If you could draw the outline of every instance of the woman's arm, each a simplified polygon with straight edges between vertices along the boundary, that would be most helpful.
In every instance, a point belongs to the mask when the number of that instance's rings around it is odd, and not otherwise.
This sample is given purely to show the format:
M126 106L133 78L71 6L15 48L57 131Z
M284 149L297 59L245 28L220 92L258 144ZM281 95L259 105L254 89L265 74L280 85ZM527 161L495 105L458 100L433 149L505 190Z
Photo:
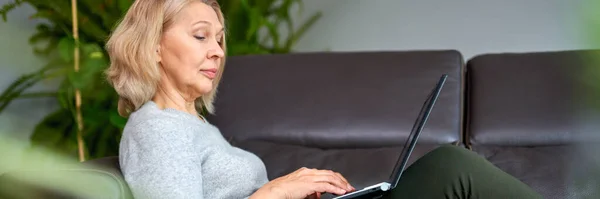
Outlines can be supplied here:
M193 138L190 132L181 132L168 129L179 129L177 128L169 128L178 123L176 121L156 120L142 122L124 133L124 138L121 143L120 158L121 166L125 179L130 187L135 198L203 198L202 175L202 171L200 158L193 143Z

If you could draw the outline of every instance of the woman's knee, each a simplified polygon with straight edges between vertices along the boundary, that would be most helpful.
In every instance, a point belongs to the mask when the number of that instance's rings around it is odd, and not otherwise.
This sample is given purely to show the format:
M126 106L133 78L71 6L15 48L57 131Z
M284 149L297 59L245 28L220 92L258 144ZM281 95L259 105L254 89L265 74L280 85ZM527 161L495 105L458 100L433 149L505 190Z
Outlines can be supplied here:
M485 159L476 153L465 148L461 146L451 145L443 145L426 154L426 157L434 159L446 165L451 164L463 164L466 166L467 163L472 164L470 163L481 161Z

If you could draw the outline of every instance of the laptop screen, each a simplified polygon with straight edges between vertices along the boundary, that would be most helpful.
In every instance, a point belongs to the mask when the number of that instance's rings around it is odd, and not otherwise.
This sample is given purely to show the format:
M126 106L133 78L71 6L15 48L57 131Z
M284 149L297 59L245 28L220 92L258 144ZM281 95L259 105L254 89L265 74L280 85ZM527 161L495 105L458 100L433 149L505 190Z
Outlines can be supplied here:
M436 86L429 95L425 101L415 122L412 129L410 134L405 142L404 147L397 161L393 171L390 177L391 188L395 188L399 181L401 175L405 168L407 164L411 154L416 144L418 137L419 136L438 97L448 75L444 74L440 78Z

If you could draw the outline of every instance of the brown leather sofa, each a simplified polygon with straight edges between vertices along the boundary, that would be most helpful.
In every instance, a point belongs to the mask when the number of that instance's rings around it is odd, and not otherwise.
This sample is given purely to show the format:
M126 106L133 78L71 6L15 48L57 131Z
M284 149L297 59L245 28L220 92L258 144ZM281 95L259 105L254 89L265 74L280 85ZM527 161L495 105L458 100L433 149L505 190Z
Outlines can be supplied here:
M264 161L271 179L291 172L302 166L335 170L345 175L352 184L358 188L387 179L424 101L441 74L449 74L448 78L411 158L411 163L427 152L443 144L454 144L472 149L499 167L523 181L547 198L600 198L600 147L595 146L600 137L597 133L600 103L595 85L600 85L600 75L597 82L591 72L593 55L600 55L600 51L578 51L496 54L479 55L465 62L460 52L453 50L434 51L305 53L281 55L255 55L229 58L216 103L217 113L208 118L233 145L255 153ZM104 170L107 197L127 198L131 196L119 170L116 156L89 161L85 164L105 166L112 169ZM7 183L15 173L4 174L3 178ZM47 190L42 194L55 193Z

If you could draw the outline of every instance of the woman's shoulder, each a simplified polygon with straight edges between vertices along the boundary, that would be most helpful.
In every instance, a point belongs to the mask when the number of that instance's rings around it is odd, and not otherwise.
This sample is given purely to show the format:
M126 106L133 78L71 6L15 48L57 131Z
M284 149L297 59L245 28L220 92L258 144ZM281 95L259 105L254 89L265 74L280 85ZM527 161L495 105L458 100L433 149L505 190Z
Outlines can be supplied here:
M141 106L139 109L131 113L127 121L126 126L127 127L140 126L140 123L145 123L161 121L165 121L171 123L178 121L174 115L164 111L160 110L156 104L150 101Z
M146 103L136 111L130 115L123 131L123 137L126 137L130 139L138 139L162 141L175 141L172 139L183 140L191 140L195 134L193 129L195 126L192 121L189 121L190 118L186 118L179 115L164 111L161 110L152 103Z

